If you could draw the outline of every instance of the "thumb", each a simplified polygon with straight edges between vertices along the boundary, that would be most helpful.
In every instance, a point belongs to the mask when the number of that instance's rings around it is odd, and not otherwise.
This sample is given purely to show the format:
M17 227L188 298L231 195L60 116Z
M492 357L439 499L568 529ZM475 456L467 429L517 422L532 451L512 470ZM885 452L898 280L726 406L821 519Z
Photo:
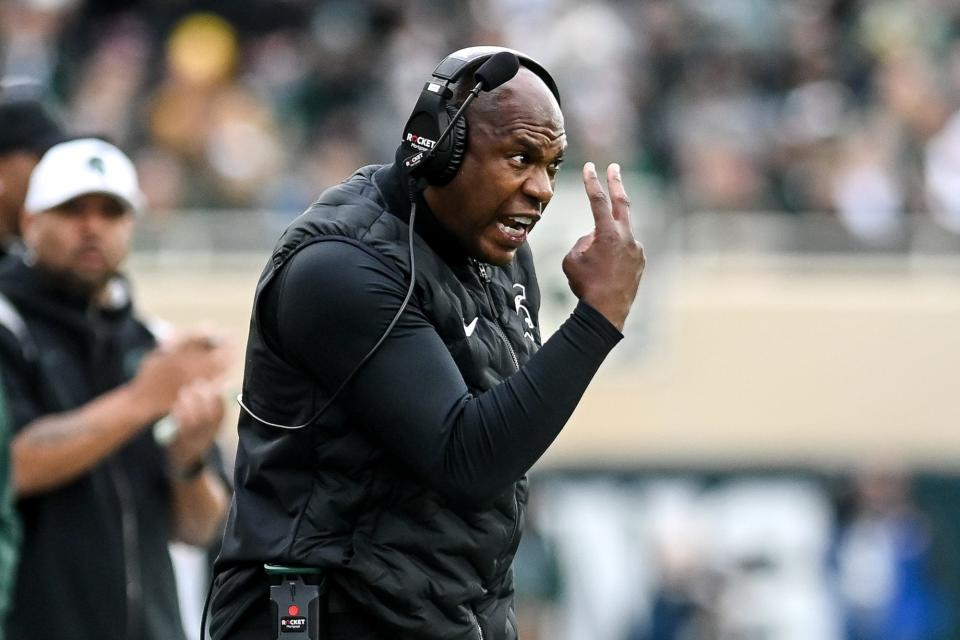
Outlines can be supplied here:
M593 233L580 237L563 259L561 267L563 272L568 279L572 278L577 270L577 265L581 262L581 258L593 243L595 234Z
M573 256L577 256L587 251L595 240L596 232L594 231L579 238L567 254Z

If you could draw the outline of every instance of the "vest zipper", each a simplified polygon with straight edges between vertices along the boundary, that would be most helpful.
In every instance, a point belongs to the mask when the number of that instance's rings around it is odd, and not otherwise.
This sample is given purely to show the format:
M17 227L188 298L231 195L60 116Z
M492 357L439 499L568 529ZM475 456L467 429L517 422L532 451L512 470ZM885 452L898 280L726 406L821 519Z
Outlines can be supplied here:
M477 617L475 613L472 608L468 610L473 621L475 627L477 631L478 640L484 640L484 636L480 625Z
M509 543L510 547L512 547L516 539L519 532L520 520L521 520L519 499L517 495L517 490L515 485L513 493L513 497L515 505L515 511L516 515L514 521L513 528Z
M489 284L492 279L486 267L486 265L478 261L477 265L480 277L483 283L485 295L489 306L494 316L494 321L493 326L496 332L506 345L513 363L516 371L519 371L519 362L513 347L502 328L500 324L499 315L493 301L489 288Z
M120 507L121 527L123 548L125 581L127 638L136 638L140 629L139 611L142 605L143 590L141 582L137 515L135 509L135 503L130 484L116 460L110 460L107 464L109 475L116 491Z
M141 638L145 629L142 615L144 594L143 588L138 516L136 498L129 478L118 457L110 457L105 462L106 471L117 497L121 528L121 538L124 566L124 588L126 604L126 638ZM98 363L102 361L106 342L104 328L97 309L92 304L87 307L86 316L92 330L91 343L91 365L96 368ZM98 379L95 384L98 391L103 392L103 381Z

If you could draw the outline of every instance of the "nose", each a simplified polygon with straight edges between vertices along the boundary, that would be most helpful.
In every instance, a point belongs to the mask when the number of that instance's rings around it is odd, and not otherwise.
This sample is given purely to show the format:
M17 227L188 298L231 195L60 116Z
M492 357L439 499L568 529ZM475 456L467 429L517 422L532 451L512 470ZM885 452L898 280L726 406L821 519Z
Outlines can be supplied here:
M100 211L93 207L86 207L79 216L80 225L85 232L90 233L95 233L103 226L106 220L106 216Z
M547 169L538 167L534 169L524 182L523 189L524 194L536 200L539 206L540 210L550 201L553 195L553 182Z

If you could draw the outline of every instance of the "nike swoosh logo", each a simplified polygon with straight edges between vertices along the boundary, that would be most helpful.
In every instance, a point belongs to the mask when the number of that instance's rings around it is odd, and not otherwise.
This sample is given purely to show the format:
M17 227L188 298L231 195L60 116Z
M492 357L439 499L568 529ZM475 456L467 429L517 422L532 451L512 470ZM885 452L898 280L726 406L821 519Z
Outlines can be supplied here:
M465 323L463 326L466 337L471 337L475 330L477 325L478 317L475 317L469 324Z

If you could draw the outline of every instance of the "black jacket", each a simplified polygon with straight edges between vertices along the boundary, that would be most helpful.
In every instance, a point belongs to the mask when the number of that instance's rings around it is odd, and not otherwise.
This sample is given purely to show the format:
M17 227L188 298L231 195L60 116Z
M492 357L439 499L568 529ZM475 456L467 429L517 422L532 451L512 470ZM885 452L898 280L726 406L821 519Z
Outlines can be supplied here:
M148 429L84 475L61 487L19 500L17 505L23 525L23 544L13 607L8 624L8 640L23 640L43 637L100 640L169 640L183 637L173 571L167 548L171 526L171 509L164 455ZM109 311L99 310L58 290L35 269L27 267L19 257L7 257L0 266L0 291L13 305L26 328L27 335L15 335L8 325L0 326L0 368L16 432L39 416L74 409L131 379L142 355L155 345L151 332L134 317L129 301Z
M259 566L265 562L321 567L352 606L384 624L394 638L507 640L518 637L512 608L512 559L518 544L526 499L525 472L553 440L619 333L591 308L581 308L541 353L538 321L539 292L528 247L523 246L510 266L494 267L472 261L438 225L421 199L415 227L416 288L407 311L384 345L322 416L315 414L376 341L400 302L409 279L407 188L396 171L389 167L368 167L330 191L287 229L276 247L257 288L248 342L243 397L247 410L241 414L234 497L218 567L220 575L213 607L213 635L218 638L245 609L267 596ZM309 425L296 431L266 425Z

